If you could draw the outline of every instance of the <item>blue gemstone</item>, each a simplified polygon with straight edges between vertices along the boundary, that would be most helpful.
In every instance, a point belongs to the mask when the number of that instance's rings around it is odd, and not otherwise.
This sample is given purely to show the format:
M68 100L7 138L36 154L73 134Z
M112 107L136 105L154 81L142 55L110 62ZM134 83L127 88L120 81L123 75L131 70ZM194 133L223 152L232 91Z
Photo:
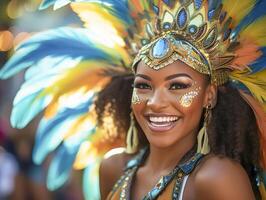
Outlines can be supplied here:
M211 20L213 17L215 13L215 10L211 10L209 11L208 12L208 20Z
M159 8L157 6L153 5L153 10L158 16L159 14Z
M169 30L171 27L171 23L167 22L166 21L163 25L163 29L165 30Z
M195 25L191 25L191 27L190 25L188 29L190 34L195 34L197 31L197 27Z
M177 18L178 25L180 28L184 28L185 25L187 21L187 13L184 8L180 10L178 14L178 20Z
M163 38L159 40L155 43L155 44L152 50L152 55L153 57L158 59L163 58L166 54L167 56L167 54L169 50L169 43L167 39Z
M197 10L200 9L200 8L202 4L202 0L194 0L194 3Z

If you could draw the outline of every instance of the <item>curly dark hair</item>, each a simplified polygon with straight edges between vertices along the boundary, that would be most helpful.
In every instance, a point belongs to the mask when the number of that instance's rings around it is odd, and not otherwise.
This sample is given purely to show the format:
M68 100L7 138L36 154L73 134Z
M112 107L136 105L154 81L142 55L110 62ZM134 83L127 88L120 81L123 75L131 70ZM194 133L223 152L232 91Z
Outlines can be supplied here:
M248 104L241 97L239 92L228 84L225 85L218 87L217 103L212 112L212 117L207 128L211 152L217 155L223 155L239 162L245 169L251 180L257 199L260 199L257 189L254 177L255 177L254 166L259 167L259 152L260 147L259 143L258 130L254 113ZM99 125L103 125L104 110L105 112L107 105L109 110L112 114L119 133L125 136L130 124L130 117L131 107L130 107L132 91L132 86L134 79L134 74L127 72L108 71L112 79L110 84L98 94L98 98L95 102ZM137 127L139 131L140 142L141 146L145 146L148 142L139 125L137 123Z
M258 132L258 127L256 121L255 115L251 108L246 102L240 95L239 91L231 87L229 83L224 85L218 88L217 104L212 111L212 117L207 129L211 152L217 155L223 155L233 159L239 162L245 169L250 178L254 190L256 195L259 195L257 189L254 177L255 177L255 173L254 168L259 166L259 156L260 148ZM258 196L257 199L261 199Z

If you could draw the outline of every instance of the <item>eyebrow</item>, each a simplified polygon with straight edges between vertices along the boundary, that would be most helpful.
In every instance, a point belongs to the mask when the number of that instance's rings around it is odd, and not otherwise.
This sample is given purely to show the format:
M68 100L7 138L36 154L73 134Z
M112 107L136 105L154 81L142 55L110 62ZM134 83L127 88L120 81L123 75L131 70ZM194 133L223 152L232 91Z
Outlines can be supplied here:
M151 78L149 76L142 74L137 74L134 76L139 77L140 77L147 80L151 81Z
M169 80L179 77L187 77L193 80L191 76L185 73L180 73L178 74L173 74L169 76L166 77L165 80Z
M169 80L179 77L184 77L184 76L189 78L193 80L191 76L187 74L183 73L178 73L180 74L173 74L166 77L165 80ZM137 74L134 76L139 77L140 77L147 80L151 81L151 78L149 76L142 74Z

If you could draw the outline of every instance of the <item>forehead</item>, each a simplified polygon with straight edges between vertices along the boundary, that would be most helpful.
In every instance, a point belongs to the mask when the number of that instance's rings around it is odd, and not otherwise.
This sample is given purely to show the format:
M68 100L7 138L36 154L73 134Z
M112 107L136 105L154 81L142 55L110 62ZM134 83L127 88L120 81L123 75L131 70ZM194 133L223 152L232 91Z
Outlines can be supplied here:
M204 75L198 72L186 64L181 61L175 61L174 63L170 64L165 67L158 70L153 69L148 66L142 61L137 65L136 70L136 74L143 74L148 76L152 79L164 79L164 78L173 74L185 74L190 76L193 80L197 81L201 81L205 80L205 76L207 75Z

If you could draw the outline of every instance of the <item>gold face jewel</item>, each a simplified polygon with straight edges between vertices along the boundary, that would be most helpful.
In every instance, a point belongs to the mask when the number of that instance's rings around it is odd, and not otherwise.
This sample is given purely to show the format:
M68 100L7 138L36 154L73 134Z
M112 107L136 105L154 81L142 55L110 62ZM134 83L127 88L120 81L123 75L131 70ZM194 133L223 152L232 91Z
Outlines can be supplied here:
M139 97L135 88L133 90L131 102L133 103L131 104L140 104L141 102Z
M192 103L194 98L199 95L200 87L196 88L196 89L189 92L185 94L180 97L179 102L181 105L182 106L186 108L190 107Z

